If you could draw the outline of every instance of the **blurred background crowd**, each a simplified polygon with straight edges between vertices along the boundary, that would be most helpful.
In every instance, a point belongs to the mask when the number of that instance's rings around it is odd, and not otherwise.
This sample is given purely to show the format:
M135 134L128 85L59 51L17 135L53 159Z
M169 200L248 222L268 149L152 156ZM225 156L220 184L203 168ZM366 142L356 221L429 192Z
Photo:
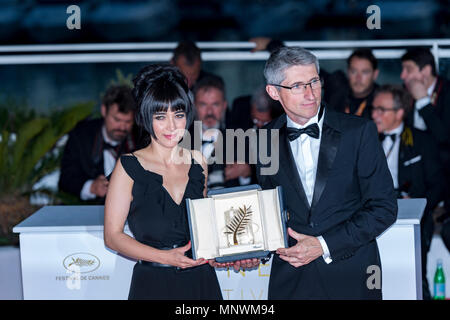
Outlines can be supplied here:
M133 43L173 43L166 60L157 62L175 64L185 76L193 92L197 119L202 121L202 151L206 158L215 157L216 136L211 130L260 128L282 113L282 107L267 96L263 74L265 59L204 59L198 42L248 42L252 45L240 51L268 54L291 41L339 41L405 39L444 39L450 36L450 2L443 0L378 1L328 0L304 1L258 0L252 1L230 0L171 0L131 1L81 0L67 1L45 0L0 0L0 226L0 244L18 243L10 228L43 204L103 204L108 184L107 176L112 170L118 155L135 150L148 142L134 123L134 102L131 92L133 76L144 66L154 61L128 61L73 63L20 63L20 58L45 53L37 45ZM399 58L377 59L372 48L354 46L345 57L320 61L323 99L330 108L374 120L380 134L380 142L385 151L399 198L427 197L428 205L422 223L422 247L425 259L434 232L440 234L449 218L450 118L450 58L440 58L438 65L432 48L403 47ZM235 163L221 166L211 166L208 184L210 188L244 185L256 182L252 165ZM81 8L81 30L66 29L67 7L75 4ZM367 29L367 7L373 4L380 6L381 29ZM75 47L65 53L77 53ZM168 53L167 48L154 52ZM111 52L104 49L105 58ZM391 152L397 153L392 161ZM425 298L429 289L424 287Z

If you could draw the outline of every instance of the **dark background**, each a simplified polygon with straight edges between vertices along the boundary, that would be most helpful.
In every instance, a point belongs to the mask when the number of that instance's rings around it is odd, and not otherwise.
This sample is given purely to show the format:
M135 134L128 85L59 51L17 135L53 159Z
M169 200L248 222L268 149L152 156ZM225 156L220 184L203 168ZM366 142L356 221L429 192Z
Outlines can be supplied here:
M0 0L0 45L37 44L141 42L176 42L187 39L195 41L247 41L250 37L263 36L289 41L365 40L450 38L450 2L441 0L426 1L422 0L363 1L347 0L282 1L278 0L162 0L138 1L76 0L68 1L46 0ZM0 103L12 106L24 106L45 112L49 110L63 108L72 103L89 100L97 101L119 69L126 77L134 74L147 63L87 63L76 64L0 65ZM227 97L230 104L237 95L249 94L263 82L262 72L265 61L209 61L204 63L204 69L223 76L227 86ZM399 82L400 63L397 59L389 60L380 60L380 83ZM69 30L66 26L67 6L77 4L81 9L81 30ZM368 15L365 10L372 4L379 5L381 14L381 30L369 30L366 26ZM323 60L320 65L327 70L346 69L345 60ZM447 74L450 59L440 59L441 73Z
M177 41L181 39L188 39L196 41L246 41L251 37L263 35L288 40L345 40L411 38L444 38L450 35L450 2L446 0L395 0L373 1L339 0L316 0L310 1L290 0L106 0L0 0L0 44L99 42L160 41ZM66 8L74 3L81 8L82 18L82 28L78 31L72 31L64 28L67 17ZM381 30L370 30L366 29L367 7L374 4L381 8L382 26Z

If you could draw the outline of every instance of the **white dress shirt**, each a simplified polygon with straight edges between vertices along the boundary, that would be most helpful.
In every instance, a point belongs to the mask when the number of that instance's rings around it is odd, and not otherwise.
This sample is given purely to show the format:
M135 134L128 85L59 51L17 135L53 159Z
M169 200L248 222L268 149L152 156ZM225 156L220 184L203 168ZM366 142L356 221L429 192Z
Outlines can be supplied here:
M393 130L384 132L384 134L388 135L395 134L396 136L394 143L391 138L387 137L382 141L382 146L385 154L387 158L387 164L393 180L394 188L397 189L399 188L398 177L398 173L399 153L400 143L401 139L400 136L403 131L404 125L402 122L401 125Z
M293 121L287 115L287 127L291 127L301 129L306 127L314 123L317 123L319 127L319 139L313 138L306 134L303 134L295 140L290 141L290 145L293 157L294 157L299 176L309 204L311 205L312 201L317 170L317 166L321 139L323 122L325 111L319 122L318 117L319 109L318 113L304 125L301 125ZM324 254L322 256L327 264L332 262L327 244L326 243L322 236L317 237L322 247Z
M431 97L433 93L435 86L437 82L437 78L433 83L427 90L427 96L417 100L415 103L414 114L414 127L423 131L427 130L427 127L425 123L423 118L419 115L419 111L427 105L431 103Z
M104 168L104 174L106 178L114 169L116 163L116 159L110 150L103 150ZM91 186L94 180L92 179L85 182L81 191L80 196L81 200L88 200L96 198L96 195L90 192ZM109 138L106 132L106 129L103 125L102 129L102 133L104 141L112 145L112 146L116 146L121 142L114 141Z

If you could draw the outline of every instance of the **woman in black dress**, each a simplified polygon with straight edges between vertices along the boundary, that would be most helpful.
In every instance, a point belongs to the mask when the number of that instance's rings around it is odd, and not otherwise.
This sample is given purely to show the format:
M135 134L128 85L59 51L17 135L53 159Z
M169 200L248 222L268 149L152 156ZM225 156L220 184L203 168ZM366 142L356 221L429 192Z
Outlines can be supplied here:
M129 155L123 155L117 163L110 180L105 205L105 243L109 248L139 261L134 266L129 295L129 299L223 299L214 268L218 264L202 259L192 260L191 247L185 202L185 198L197 199L206 196L206 187L207 165L201 153L182 149L178 144L193 118L193 102L184 77L174 66L150 65L141 70L134 80L134 92L138 110L136 116L137 124L150 134L151 141L148 146ZM126 219L135 239L123 232Z

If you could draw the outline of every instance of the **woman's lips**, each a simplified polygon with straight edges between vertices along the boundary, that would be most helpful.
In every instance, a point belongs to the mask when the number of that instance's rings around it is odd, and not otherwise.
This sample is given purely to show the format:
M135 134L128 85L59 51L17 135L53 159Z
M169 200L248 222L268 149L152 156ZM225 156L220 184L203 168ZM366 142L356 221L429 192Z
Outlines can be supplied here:
M171 140L175 138L176 136L176 134L174 134L168 135L164 134L164 137L169 140Z

